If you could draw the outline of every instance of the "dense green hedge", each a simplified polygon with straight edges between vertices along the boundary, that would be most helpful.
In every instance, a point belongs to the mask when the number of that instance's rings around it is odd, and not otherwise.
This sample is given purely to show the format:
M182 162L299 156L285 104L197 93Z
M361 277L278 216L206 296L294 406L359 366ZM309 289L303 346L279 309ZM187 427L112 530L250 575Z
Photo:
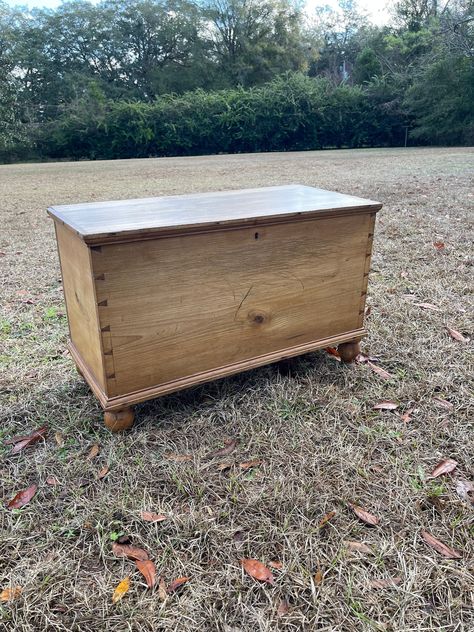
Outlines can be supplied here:
M59 118L43 126L37 136L36 145L39 156L55 158L115 158L194 155L201 154L301 150L335 147L355 147L381 145L400 145L404 140L403 120L398 112L387 110L385 105L386 95L382 98L367 88L344 86L335 87L324 79L295 74L272 81L261 87L206 92L199 90L179 95L166 95L151 103L115 101L107 101L92 88L82 101L69 105Z

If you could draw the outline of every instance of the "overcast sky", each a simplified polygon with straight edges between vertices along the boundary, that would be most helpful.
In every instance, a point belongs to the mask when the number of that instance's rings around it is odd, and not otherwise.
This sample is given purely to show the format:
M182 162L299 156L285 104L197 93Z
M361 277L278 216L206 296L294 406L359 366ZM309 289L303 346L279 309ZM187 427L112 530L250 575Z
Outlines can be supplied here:
M359 0L358 4L360 8L365 10L368 14L372 22L379 25L387 22L389 17L386 7L388 3L386 0ZM58 6L62 0L6 0L7 4L21 6L25 5L31 7L47 7L52 8ZM337 5L337 0L306 0L308 13L311 9L319 5Z

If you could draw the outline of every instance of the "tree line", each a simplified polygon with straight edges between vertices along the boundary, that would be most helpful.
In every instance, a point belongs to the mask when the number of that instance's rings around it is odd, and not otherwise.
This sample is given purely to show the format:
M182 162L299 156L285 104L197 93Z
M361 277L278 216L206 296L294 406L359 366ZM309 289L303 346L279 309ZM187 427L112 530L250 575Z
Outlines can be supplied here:
M104 0L96 5L82 0L65 1L56 10L12 8L0 1L0 160L63 158L105 158L346 147L403 145L408 134L410 144L474 144L474 0L401 0L395 4L391 24L381 27L372 25L353 0L339 0L339 8L320 7L309 16L295 0Z

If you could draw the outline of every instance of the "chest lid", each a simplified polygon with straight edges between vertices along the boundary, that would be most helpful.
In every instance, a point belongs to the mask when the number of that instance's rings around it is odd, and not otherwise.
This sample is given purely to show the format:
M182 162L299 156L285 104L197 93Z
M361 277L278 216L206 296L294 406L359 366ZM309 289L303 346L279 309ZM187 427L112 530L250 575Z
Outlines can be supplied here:
M51 216L74 231L87 243L92 245L152 238L156 236L205 231L228 227L258 226L271 223L308 219L325 215L339 215L347 213L378 211L382 205L378 202L307 186L294 184L290 185L174 196L63 205L50 207L48 211Z

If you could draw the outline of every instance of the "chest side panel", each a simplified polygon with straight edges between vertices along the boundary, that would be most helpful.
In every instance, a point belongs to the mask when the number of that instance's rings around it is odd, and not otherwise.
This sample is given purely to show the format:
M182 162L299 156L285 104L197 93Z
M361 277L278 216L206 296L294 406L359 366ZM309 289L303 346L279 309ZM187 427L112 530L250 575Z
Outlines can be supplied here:
M267 226L171 237L140 242L106 245L92 251L95 278L100 278L99 310L101 327L109 332L112 373L108 375L109 396L124 394L258 356L357 329L360 325L360 310L367 256L368 238L372 221L370 214L355 215Z
M71 341L97 383L103 391L105 387L105 379L102 354L101 339L98 320L98 314L89 249L80 238L62 225L55 222L56 232L61 268Z

